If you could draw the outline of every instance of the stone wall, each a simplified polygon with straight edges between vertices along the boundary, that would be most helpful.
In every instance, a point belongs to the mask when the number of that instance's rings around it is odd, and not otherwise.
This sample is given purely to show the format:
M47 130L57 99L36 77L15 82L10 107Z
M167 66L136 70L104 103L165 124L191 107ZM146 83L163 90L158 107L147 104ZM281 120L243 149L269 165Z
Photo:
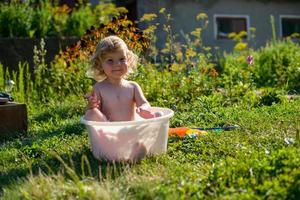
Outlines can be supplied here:
M18 38L0 38L0 63L6 68L8 67L10 71L18 69L18 62L28 62L30 66L31 70L33 70L33 52L34 46L40 47L40 39ZM45 43L45 48L47 52L45 59L48 64L52 61L55 55L61 50L67 49L66 47L70 46L78 41L79 39L77 36L72 38L48 38L44 39Z

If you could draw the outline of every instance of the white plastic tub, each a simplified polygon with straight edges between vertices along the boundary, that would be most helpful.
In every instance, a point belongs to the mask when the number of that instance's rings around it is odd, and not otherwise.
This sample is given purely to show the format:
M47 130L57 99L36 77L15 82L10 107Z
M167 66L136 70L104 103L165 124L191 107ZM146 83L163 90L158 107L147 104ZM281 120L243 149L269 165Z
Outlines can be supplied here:
M148 155L155 155L165 153L167 149L168 132L169 124L169 120L174 114L173 110L166 108L152 107L154 111L160 111L164 114L161 117L149 119L139 119L135 121L109 122L102 122L88 121L81 117L81 123L85 124L87 129L91 146L92 152L95 158L100 160L119 161L137 161Z

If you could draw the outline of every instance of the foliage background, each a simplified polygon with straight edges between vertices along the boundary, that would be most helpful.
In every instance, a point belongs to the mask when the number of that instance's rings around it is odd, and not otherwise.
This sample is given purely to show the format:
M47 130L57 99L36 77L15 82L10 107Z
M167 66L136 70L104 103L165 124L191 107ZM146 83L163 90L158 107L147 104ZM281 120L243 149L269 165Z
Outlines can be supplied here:
M69 7L66 4L60 5L57 0L52 2L44 0L39 1L31 0L27 0L22 3L15 1L0 3L0 37L39 37L37 38L46 37L79 36L80 36L93 25L108 22L113 16L117 16L128 11L125 8L117 7L109 1L102 1L96 6L91 6L91 4L80 1L73 8Z
M246 41L239 39L243 33L232 35L236 42L236 47L232 53L227 54L219 52L217 60L211 52L211 47L202 46L201 33L208 21L205 13L194 16L204 24L185 36L186 43L178 43L177 36L172 34L171 16L163 9L157 12L146 15L139 20L150 25L144 30L140 30L125 17L111 18L122 14L106 15L108 20L90 27L82 26L81 40L66 51L60 53L50 65L45 64L44 57L46 53L43 42L34 49L35 73L30 74L27 63L20 63L18 72L9 73L0 64L0 90L10 92L18 102L24 102L28 105L29 125L29 132L16 138L5 138L0 147L0 178L1 198L6 199L149 199L159 198L168 199L296 199L300 196L299 141L300 100L295 94L299 94L300 66L299 45L288 40L279 40L275 38L265 46L257 50L249 48ZM90 91L93 81L86 74L88 59L99 39L110 34L119 34L141 58L137 70L128 78L138 82L152 105L172 108L176 114L171 120L171 126L205 127L233 125L239 125L240 129L227 132L218 131L194 138L169 137L168 152L164 156L148 157L135 165L97 161L92 156L85 127L79 124L79 118L83 115L85 107L83 95ZM155 32L158 26L155 20L159 15L167 18L164 27L167 41L163 49L155 49ZM41 27L33 30L31 37L51 33ZM81 11L71 19L88 18ZM18 28L30 35L32 28ZM250 54L254 59L253 65L246 62ZM88 5L77 10L91 9ZM48 11L43 11L41 16L47 16ZM16 85L10 85L8 80L13 80ZM8 5L4 8L13 13Z

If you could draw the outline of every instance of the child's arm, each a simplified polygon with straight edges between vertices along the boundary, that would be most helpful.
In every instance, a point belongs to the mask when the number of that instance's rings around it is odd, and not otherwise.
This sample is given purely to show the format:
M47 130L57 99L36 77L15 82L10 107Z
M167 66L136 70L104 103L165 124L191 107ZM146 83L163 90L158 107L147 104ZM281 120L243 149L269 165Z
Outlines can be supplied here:
M84 118L89 121L101 121L103 122L108 121L105 115L98 109L101 105L100 102L101 104L100 98L98 98L96 93L94 89L93 88L92 94L87 96L86 95L87 102L88 100L87 110L86 110Z
M88 102L87 109L91 109L98 108L100 107L100 103L101 103L94 89L93 90L91 94L92 95L88 95L84 97L86 98Z
M155 116L154 112L151 111L151 107L149 103L145 97L139 85L135 82L133 82L134 86L134 97L137 109L136 107L136 109L137 115L138 113L141 117L146 118L146 119L155 117Z

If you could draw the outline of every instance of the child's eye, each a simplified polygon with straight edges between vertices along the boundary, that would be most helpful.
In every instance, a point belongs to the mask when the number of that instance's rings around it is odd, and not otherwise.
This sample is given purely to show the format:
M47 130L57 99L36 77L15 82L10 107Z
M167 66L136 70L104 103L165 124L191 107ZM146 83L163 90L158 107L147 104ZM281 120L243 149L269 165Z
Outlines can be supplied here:
M125 63L126 61L126 59L125 58L121 58L120 61L121 63Z
M109 59L105 62L108 64L113 64L113 60L111 59Z

